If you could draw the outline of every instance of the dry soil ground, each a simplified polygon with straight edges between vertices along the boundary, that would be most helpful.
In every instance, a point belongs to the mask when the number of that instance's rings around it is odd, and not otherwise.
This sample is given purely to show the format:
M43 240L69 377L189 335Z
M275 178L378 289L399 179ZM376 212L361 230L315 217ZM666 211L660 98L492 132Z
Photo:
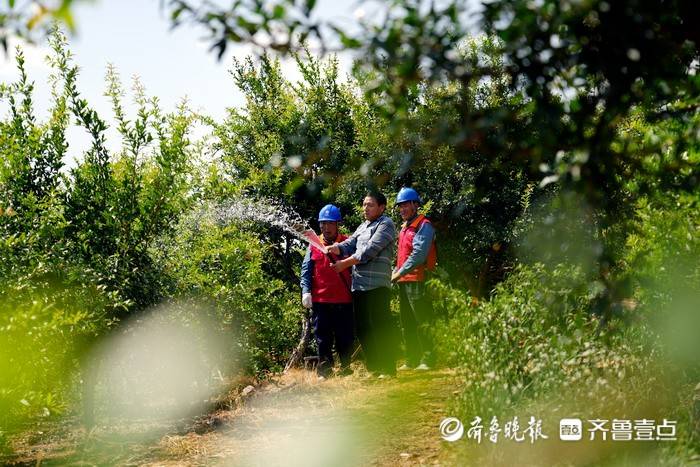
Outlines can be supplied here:
M14 447L18 455L12 462L21 465L217 465L271 466L440 465L450 464L438 431L439 422L447 415L448 402L456 387L454 374L450 370L401 372L397 378L382 380L366 377L359 369L353 376L331 378L319 382L312 372L297 370L275 378L241 397L239 393L231 394L218 410L196 420L149 422L134 420L112 420L88 433L76 428L73 421L48 422L17 438Z

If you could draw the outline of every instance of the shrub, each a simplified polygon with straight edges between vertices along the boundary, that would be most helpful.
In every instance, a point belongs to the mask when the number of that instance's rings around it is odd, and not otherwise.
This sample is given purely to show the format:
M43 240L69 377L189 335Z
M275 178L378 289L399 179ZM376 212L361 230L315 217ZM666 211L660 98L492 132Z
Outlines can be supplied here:
M263 266L267 256L271 254L272 246L260 241L257 235L235 224L222 226L207 220L193 221L197 214L183 220L173 234L163 237L149 250L158 268L168 278L171 298L191 298L208 302L215 309L220 325L232 332L236 340L230 343L241 360L237 366L255 374L265 371L278 370L283 366L298 337L297 326L299 318L298 290L287 287L284 282L266 273Z

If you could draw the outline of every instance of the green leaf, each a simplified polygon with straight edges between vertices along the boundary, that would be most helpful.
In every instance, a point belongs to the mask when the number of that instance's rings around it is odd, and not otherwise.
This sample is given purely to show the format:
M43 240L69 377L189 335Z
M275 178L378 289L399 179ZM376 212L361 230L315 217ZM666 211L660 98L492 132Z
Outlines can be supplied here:
M306 1L305 10L305 15L308 16L310 15L314 8L316 3L316 0L308 0Z
M273 19L282 19L285 15L286 11L284 6L279 4L275 6L273 10Z

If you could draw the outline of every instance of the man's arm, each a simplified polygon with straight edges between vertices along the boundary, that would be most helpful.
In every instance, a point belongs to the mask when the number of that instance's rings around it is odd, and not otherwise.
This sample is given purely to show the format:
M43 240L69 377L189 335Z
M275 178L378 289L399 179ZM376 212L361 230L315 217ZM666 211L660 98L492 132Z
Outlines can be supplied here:
M313 261L311 258L311 252L310 247L308 247L301 268L301 284L302 294L310 293L311 289L313 269Z
M354 253L356 249L357 239L360 233L359 226L352 235L342 242L335 244L329 248L337 248L337 251L330 251L337 256L348 256L353 253Z
M362 250L357 250L351 257L355 259L358 264L366 263L376 257L379 253L381 251L393 242L395 238L395 229L393 223L390 219L386 218L377 226L377 228L367 244L366 244Z

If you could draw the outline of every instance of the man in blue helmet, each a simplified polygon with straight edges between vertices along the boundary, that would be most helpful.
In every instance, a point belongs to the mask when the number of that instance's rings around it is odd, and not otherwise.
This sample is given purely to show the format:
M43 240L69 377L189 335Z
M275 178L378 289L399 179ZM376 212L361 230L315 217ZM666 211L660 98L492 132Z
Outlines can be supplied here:
M413 368L417 370L429 370L434 364L433 341L430 328L433 320L433 310L432 303L425 284L426 272L434 269L436 262L435 231L429 219L417 212L421 202L419 194L413 188L403 187L396 196L396 204L404 222L399 235L397 265L392 274L392 281L399 283L400 314L407 360L400 370L407 370Z
M334 341L340 360L340 374L345 375L351 374L350 362L354 337L354 327L352 297L350 289L350 271L336 272L332 267L332 263L343 258L322 251L310 245L306 253L301 270L302 303L305 308L312 309L311 321L317 344L319 361L317 368L319 377L325 378L332 374L334 361L333 354ZM340 209L329 203L320 210L318 218L321 234L320 239L323 245L330 245L348 238L338 232L338 224L342 219Z

